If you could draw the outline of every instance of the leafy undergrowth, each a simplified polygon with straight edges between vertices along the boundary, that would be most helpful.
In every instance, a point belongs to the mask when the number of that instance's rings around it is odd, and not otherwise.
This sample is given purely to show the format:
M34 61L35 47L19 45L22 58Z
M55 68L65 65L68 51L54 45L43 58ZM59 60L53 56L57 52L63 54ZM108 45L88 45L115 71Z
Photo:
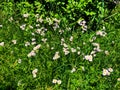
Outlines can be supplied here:
M10 11L6 12L4 11L10 9L6 6L5 10L0 12L2 16L0 18L0 77L0 89L3 90L62 90L116 90L120 90L120 55L119 51L120 47L120 16L119 11L114 15L109 17L104 20L97 30L93 30L85 23L87 23L84 19L80 19L80 20L76 22L77 27L71 27L68 22L66 18L61 15L57 16L41 16L41 14L36 14L31 12L31 13L16 14L16 12L11 15L7 14L6 13L10 13ZM18 7L14 9L19 12ZM115 8L118 9L120 8ZM12 8L11 11L12 13Z

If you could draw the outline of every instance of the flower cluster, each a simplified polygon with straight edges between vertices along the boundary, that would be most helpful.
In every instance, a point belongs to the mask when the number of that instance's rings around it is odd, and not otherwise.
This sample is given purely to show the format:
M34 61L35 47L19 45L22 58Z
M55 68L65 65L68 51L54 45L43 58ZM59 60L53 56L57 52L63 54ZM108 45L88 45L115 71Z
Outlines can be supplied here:
M61 80L53 79L52 83L55 84L59 84L59 85L63 82Z
M32 72L33 76L34 79L37 75L36 75L38 71L38 69L34 69Z
M109 69L103 69L103 76L109 76L112 71L113 73L113 69L111 68L107 68Z

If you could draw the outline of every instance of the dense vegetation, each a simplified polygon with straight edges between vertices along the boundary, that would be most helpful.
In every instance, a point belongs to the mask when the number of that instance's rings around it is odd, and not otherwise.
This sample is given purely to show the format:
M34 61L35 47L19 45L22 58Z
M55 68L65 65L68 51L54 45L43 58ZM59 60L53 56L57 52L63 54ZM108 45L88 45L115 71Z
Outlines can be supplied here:
M32 0L1 0L0 3L0 90L119 90L120 88L120 52L119 54L120 48L120 5L118 0Z

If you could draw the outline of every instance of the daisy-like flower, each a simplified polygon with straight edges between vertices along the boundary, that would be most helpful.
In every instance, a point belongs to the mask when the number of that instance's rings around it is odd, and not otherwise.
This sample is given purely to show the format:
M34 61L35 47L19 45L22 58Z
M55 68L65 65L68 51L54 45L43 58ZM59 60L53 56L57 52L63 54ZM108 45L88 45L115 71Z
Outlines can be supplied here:
M4 46L4 42L2 42L1 41L0 46Z
M103 36L103 37L106 36L107 33L104 31L98 31L97 30L96 35Z
M57 79L53 79L52 82L54 84L58 83L57 82Z
M23 14L24 19L25 18L28 18L29 14Z
M36 43L36 41L34 41L30 44L35 45Z
M70 53L68 49L69 48L64 48L63 46L63 53L64 51L65 55L68 55Z
M77 51L75 50L77 49L71 48L71 52L73 52L73 53Z
M13 44L16 44L18 42L16 40L12 40Z
M77 54L80 55L80 51L78 51Z
M120 81L120 78L118 78L117 81Z
M25 42L25 45L26 47L30 45L30 42Z
M93 62L93 56L91 55L87 55L83 58L91 62L92 60Z
M38 45L33 48L34 51L38 50L41 46L39 43Z
M20 59L18 59L18 63L21 63L23 61Z
M35 78L38 71L38 69L34 69L32 72L33 76L33 78Z
M45 43L46 43L47 39L48 38L42 38L41 40Z
M26 56L31 57L36 55L35 51L32 50L32 51Z
M0 25L0 28L4 26L2 25Z
M61 80L57 80L57 84L61 85L60 84L63 82Z
M71 71L71 73L75 72L76 70L74 67Z
M73 36L71 36L69 40L72 41L73 41Z
M58 60L56 59L60 58L59 52L56 52L53 58L53 60Z
M110 73L107 69L103 69L103 76L109 76L110 74Z
M110 72L113 72L113 69L112 68L108 68L109 73Z
M109 55L109 52L107 51L104 52L106 53L104 54Z
M19 27L23 30L25 30L26 24L24 24Z

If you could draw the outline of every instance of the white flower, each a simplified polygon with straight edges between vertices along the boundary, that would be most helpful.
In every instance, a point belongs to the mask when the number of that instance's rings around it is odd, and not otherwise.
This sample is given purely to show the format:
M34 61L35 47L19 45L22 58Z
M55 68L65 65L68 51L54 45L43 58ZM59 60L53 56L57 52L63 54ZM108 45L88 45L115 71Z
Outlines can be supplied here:
M57 60L59 57L60 59L59 52L56 52L53 58L53 60Z
M64 51L65 55L68 55L70 52L69 53L68 48L63 48L63 53Z
M77 54L80 55L80 51L78 51Z
M13 44L16 44L18 42L16 40L12 40Z
M43 19L42 18L38 18L37 21L38 22L42 23L43 21Z
M104 52L106 53L104 54L109 55L109 52L107 51Z
M78 23L79 25L84 26L86 23L86 21L84 20L79 20Z
M93 61L93 56L91 55L87 55L83 58L89 61Z
M57 84L61 85L60 84L63 82L61 80L57 80Z
M109 76L110 74L110 73L107 69L103 69L103 76Z
M73 53L77 51L75 50L77 49L71 48L71 52L73 52Z
M0 46L4 46L4 42L2 42L1 41Z
M26 18L30 15L28 14L23 14L23 17Z
M31 57L36 55L36 54L33 50L26 56Z
M57 83L57 79L53 79L52 83L55 84Z
M38 45L33 48L34 51L38 50L41 46L39 43Z
M73 41L73 36L71 36L69 40L72 41Z
M47 39L48 38L42 38L41 40L45 43L46 43Z
M34 69L32 72L34 78L35 78L38 71L38 69Z
M34 41L30 44L35 45L37 43Z
M30 45L30 42L25 42L25 45L26 47Z
M109 73L110 72L113 72L113 69L112 68L108 68Z
M18 63L21 63L23 61L20 59L18 59Z
M103 37L106 36L107 33L104 31L98 31L97 30L96 35L103 36Z
M32 29L33 29L33 26L29 25L29 28Z
M118 78L117 81L120 81L120 78Z
M24 24L19 27L23 30L25 30L26 24Z
M3 25L0 25L0 27L3 27Z
M76 70L74 67L71 71L71 73L75 72Z

